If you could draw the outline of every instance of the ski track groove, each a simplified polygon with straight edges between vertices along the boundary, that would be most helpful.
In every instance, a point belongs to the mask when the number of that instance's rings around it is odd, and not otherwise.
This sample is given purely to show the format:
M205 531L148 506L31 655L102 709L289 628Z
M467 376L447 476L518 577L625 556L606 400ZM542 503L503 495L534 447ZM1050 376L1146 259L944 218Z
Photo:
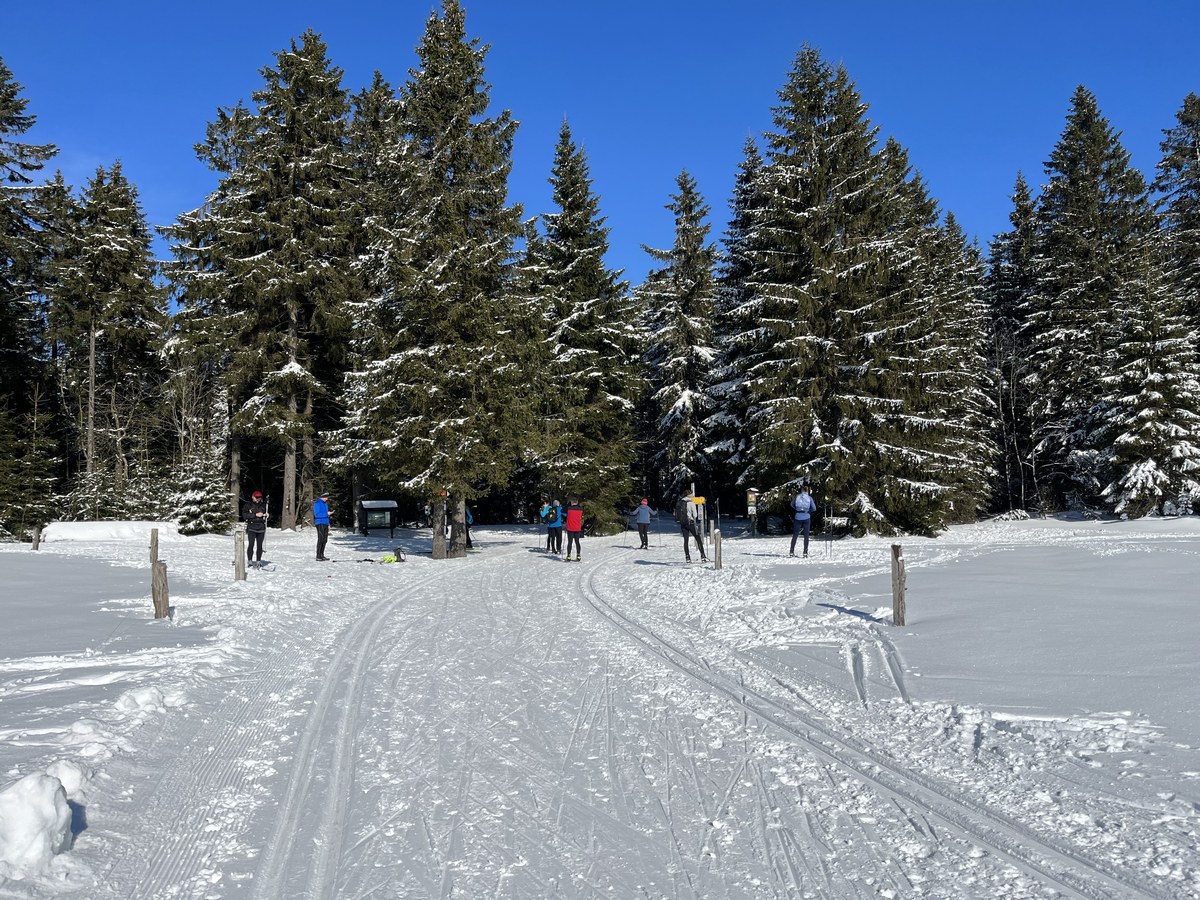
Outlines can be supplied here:
M258 866L254 881L253 897L272 898L284 896L332 896L326 890L335 876L342 840L339 831L345 827L344 815L353 769L354 714L361 699L370 648L389 621L390 614L441 573L430 572L405 586L402 593L376 602L370 609L362 611L356 623L340 636L335 656L325 665L320 691L307 713L305 725L293 757L287 790L275 817L276 825ZM346 693L348 700L338 713L332 763L324 805L326 816L318 829L327 833L326 840L316 842L308 871L307 893L298 894L291 890L284 892L287 869L298 849L295 836L300 833L299 824L306 812L306 802L315 790L318 782L313 776L320 750L319 741L347 673L350 678Z
M191 877L214 849L210 843L194 839L211 824L212 798L228 788L243 790L252 778L244 761L260 748L273 729L262 726L273 695L284 695L292 679L285 665L277 665L270 680L256 689L251 702L237 704L234 717L222 716L216 735L204 726L208 724L195 715L194 734L185 751L176 756L173 764L160 770L152 795L140 817L162 825L158 829L167 839L154 842L143 872L134 875L123 870L140 867L136 840L130 842L129 851L113 861L102 881L120 884L127 879L135 882L126 888L128 898L154 898ZM186 770L186 777L180 777L180 770Z
M749 688L734 685L731 680L709 670L704 663L619 611L601 596L595 585L598 564L593 564L579 574L580 592L586 602L616 629L650 653L706 687L710 691L748 709L756 718L788 734L824 761L870 785L881 794L914 805L974 843L986 847L1022 871L1068 894L1085 898L1106 897L1155 897L1156 887L1126 873L1109 873L1092 863L1082 853L1052 838L1039 835L1001 813L987 810L966 799L953 796L931 780L905 770L859 746L848 736L840 735L817 720Z

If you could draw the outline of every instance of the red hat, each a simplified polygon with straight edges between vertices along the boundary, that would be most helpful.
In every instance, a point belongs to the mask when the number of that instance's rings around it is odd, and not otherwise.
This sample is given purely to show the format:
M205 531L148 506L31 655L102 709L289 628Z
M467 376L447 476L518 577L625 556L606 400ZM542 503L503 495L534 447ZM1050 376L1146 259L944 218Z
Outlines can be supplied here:
M255 490L252 494L253 499L254 498L261 498L263 495L262 491L258 490Z

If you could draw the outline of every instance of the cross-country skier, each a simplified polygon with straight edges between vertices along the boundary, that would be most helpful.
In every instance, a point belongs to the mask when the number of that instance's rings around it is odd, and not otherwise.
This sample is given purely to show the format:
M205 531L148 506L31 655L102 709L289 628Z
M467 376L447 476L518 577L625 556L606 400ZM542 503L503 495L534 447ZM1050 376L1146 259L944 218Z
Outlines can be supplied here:
M573 542L576 550L575 561L581 561L580 540L583 528L583 511L577 500L572 499L566 510L567 547L564 559L568 561L571 557L571 547Z
M267 527L268 507L261 490L255 490L251 496L251 500L245 504L242 517L245 522L248 540L247 547L247 564L255 568L260 567L263 553L263 544Z
M639 531L640 545L639 549L648 549L648 529L651 517L657 515L656 511L650 508L648 504L648 499L643 498L634 513L634 519Z
M313 516L317 533L316 560L321 561L329 560L324 553L328 538L330 523L330 515L328 505L328 493L322 492L313 504Z
M789 556L794 557L798 537L803 533L803 555L806 559L808 555L811 524L811 514L816 511L816 504L808 490L806 481L802 480L800 484L800 491L791 502L790 506L794 512L793 529Z
M683 542L686 562L691 562L691 557L689 545L689 538L694 538L702 561L707 561L702 539L702 534L699 510L693 496L683 495L677 501L675 514L680 526Z
M547 552L551 552L557 555L562 553L562 543L564 520L563 508L560 500L555 500L546 503L541 509L540 516L547 526Z

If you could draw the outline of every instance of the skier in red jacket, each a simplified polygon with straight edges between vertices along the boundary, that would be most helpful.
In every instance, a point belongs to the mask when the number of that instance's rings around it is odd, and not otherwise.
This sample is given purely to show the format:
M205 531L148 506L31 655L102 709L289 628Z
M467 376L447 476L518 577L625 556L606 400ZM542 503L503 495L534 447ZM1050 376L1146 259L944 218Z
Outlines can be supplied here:
M566 521L567 545L564 559L569 561L571 557L571 547L573 541L576 550L575 561L581 561L580 540L583 528L583 511L577 500L572 499L566 509Z

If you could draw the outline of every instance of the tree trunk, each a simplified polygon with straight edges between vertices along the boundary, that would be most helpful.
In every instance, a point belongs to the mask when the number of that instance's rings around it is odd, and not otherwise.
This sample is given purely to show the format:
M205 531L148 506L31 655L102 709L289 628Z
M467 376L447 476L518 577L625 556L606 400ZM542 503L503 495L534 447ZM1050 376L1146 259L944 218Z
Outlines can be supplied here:
M454 497L449 504L451 516L451 530L448 557L457 559L466 557L465 506L465 502L462 498Z
M88 475L92 475L95 453L95 402L96 380L96 331L94 322L92 322L89 333L88 391L85 450L85 470Z
M306 433L301 446L302 455L300 473L300 498L301 510L305 513L309 513L312 508L315 488L314 484L315 464L315 445L311 431ZM312 422L313 400L311 391L306 394L304 414L306 422Z
M446 506L444 497L439 496L432 499L431 504L432 544L432 558L436 560L445 559L447 554L445 530L446 518Z
M296 524L296 507L297 446L294 437L289 437L285 446L285 453L283 475L283 501L281 515L281 529L294 529Z
M236 522L240 516L241 468L241 445L242 439L240 435L230 435L230 459L229 490L233 518Z
M129 474L129 461L125 453L124 428L121 422L118 405L117 385L114 380L110 394L110 419L112 423L112 438L115 444L114 463L114 480L118 490L123 493L127 491L130 479Z

